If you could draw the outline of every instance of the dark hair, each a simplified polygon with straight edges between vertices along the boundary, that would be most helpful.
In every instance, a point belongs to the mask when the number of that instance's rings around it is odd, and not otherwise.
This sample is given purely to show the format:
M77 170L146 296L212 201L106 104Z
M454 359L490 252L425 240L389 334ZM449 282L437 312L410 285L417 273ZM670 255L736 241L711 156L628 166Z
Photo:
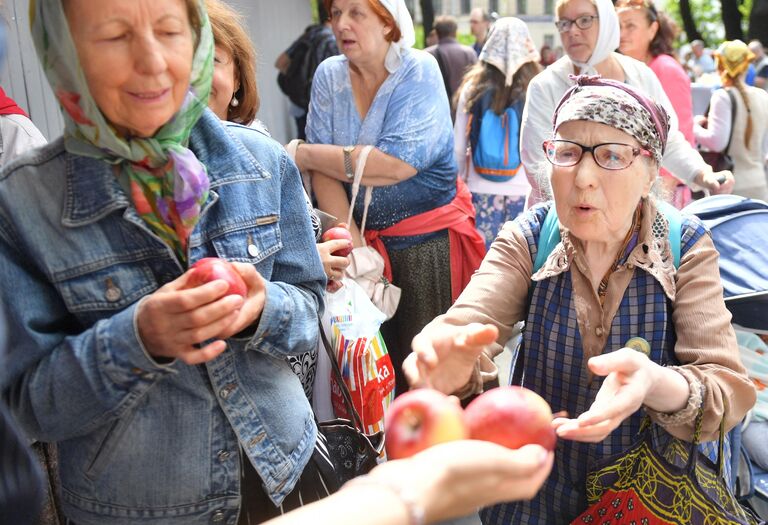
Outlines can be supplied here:
M237 107L228 106L227 115L227 120L247 125L253 121L259 108L260 101L256 79L256 55L254 47L243 26L243 21L241 16L221 0L206 0L206 5L215 43L230 54L234 63L234 71L239 87L234 94L240 102Z
M433 27L439 39L456 36L457 31L457 24L454 17L447 15L441 15L436 18Z
M654 37L649 46L650 54L654 57L664 54L674 56L674 41L680 33L680 30L676 23L664 12L657 12L656 14L658 25L658 29ZM649 11L647 9L649 22L653 22Z
M458 105L458 97L467 85L469 90L465 97L465 107L461 109L468 112L477 101L489 90L494 90L494 96L490 106L496 114L500 115L520 98L525 96L529 82L544 68L537 62L528 62L522 65L513 76L513 80L510 86L505 86L506 76L496 67L483 61L478 61L465 75L461 86L456 92L455 104Z
M401 39L402 34L391 13L383 6L379 0L368 0L369 5L379 19L387 26L391 27L392 29L384 38L389 42L397 42ZM331 19L333 18L332 11L333 0L323 0L323 4Z

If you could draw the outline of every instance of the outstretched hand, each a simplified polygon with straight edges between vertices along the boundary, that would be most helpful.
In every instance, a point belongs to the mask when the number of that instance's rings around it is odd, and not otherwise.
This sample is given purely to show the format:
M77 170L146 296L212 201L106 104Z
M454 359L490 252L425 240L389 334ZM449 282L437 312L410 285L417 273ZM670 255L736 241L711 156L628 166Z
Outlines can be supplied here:
M584 442L599 442L604 439L627 418L636 412L643 404L648 393L655 383L653 367L657 366L642 353L629 348L622 348L616 351L591 358L587 364L594 374L606 377L590 409L574 419L560 418L553 419L553 425L559 437Z
M494 325L474 323L464 326L453 326L449 325L429 326L414 338L412 344L412 353L406 359L402 366L410 387L420 387L427 386L449 394L458 390L469 381L478 357L486 346L494 343L498 337L498 330Z

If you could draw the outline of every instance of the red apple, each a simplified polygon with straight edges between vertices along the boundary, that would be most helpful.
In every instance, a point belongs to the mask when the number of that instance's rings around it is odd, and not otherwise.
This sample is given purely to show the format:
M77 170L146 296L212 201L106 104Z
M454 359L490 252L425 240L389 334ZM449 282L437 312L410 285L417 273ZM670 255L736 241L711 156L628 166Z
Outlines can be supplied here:
M237 294L246 297L248 290L245 282L232 264L225 260L213 257L208 257L199 260L191 266L192 272L189 278L190 287L196 287L215 280L223 280L227 282L229 286L227 295Z
M435 444L467 438L467 432L462 415L462 409L447 396L435 390L425 388L407 392L396 398L390 406L386 414L385 425L385 440L388 459L397 459L411 456Z
M504 386L487 391L471 402L464 411L464 419L472 439L476 439L490 441L512 449L517 449L528 444L538 444L548 450L554 450L557 436L552 428L552 412L547 402L537 394L523 387L511 386Z
M337 226L329 229L322 234L322 240L325 242L333 240L341 239L349 241L349 246L332 252L332 255L342 257L348 256L352 250L352 236L349 230L341 226Z

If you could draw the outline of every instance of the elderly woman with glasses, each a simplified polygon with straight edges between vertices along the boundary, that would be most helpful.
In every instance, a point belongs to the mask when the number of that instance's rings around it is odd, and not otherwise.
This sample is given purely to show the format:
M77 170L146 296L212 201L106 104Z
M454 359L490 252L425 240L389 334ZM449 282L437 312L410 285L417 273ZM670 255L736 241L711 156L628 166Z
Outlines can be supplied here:
M669 442L669 436L691 441L696 414L703 409L702 440L715 440L723 417L727 428L733 427L754 403L755 393L742 365L719 279L718 257L709 234L698 218L683 216L672 207L659 202L651 193L667 143L668 117L663 108L623 83L580 76L556 108L549 139L540 150L551 166L548 173L555 200L538 205L505 226L473 278L452 308L427 326L413 341L413 352L406 361L406 372L412 385L428 384L446 393L471 394L482 391L482 379L493 377L492 357L501 350L518 322L526 321L512 382L521 382L547 399L554 412L568 413L552 422L558 436L553 472L537 496L529 501L504 504L480 511L485 524L568 523L587 508L586 477L599 460L630 448L645 414L657 424L659 443ZM713 443L706 444L705 451L714 456Z
M611 0L558 0L556 23L566 54L530 83L521 128L521 158L532 186L529 205L547 199L546 168L547 162L540 146L549 131L550 120L558 99L573 85L572 74L596 74L631 85L662 105L670 116L671 130L662 166L694 189L705 188L713 192L728 193L734 184L731 172L714 173L679 130L677 116L657 77L645 64L628 56L614 52L620 45L618 16Z

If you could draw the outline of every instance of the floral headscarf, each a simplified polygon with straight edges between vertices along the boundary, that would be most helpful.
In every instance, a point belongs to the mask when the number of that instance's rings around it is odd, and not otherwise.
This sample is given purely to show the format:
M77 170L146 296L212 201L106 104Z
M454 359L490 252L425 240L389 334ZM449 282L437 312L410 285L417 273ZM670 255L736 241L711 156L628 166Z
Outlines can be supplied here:
M191 130L207 106L213 73L214 42L203 1L199 3L200 28L193 60L189 90L180 110L150 138L125 138L118 135L97 106L90 93L69 28L61 0L30 0L30 25L38 56L51 86L62 107L65 121L65 147L70 153L99 159L119 167L123 178L130 184L130 197L139 215L162 240L172 247L182 262L186 262L188 238L199 219L201 209L208 196L209 182L205 167L187 147Z
M748 69L751 62L755 57L754 54L745 43L739 40L735 40L722 43L714 54L715 61L722 71L721 75L726 76L731 79L736 78Z
M527 25L520 19L513 17L506 17L500 19L493 24L486 41L479 56L479 60L494 66L505 75L505 85L511 87L514 75L526 62L539 62L540 56L530 36Z
M669 116L663 107L622 82L585 75L577 77L572 76L575 85L566 92L558 104L553 117L553 134L565 122L580 120L605 124L624 132L635 138L644 147L651 151L657 164L660 164L666 145L669 129Z

